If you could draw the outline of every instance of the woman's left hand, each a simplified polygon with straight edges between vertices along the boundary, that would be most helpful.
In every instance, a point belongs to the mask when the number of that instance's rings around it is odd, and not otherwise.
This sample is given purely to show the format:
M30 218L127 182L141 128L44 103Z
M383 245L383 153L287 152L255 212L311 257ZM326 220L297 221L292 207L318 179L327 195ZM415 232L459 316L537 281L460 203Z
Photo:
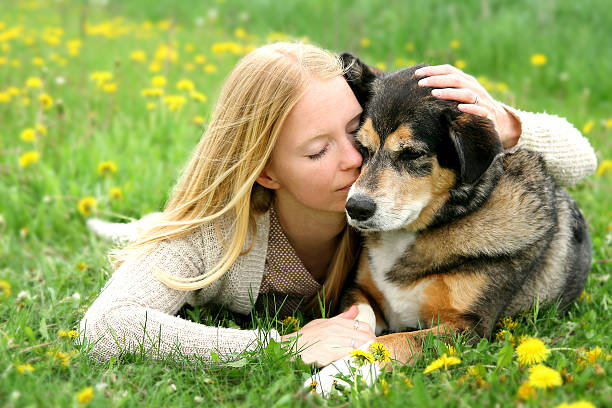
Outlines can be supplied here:
M433 87L432 95L441 99L459 101L458 109L463 112L487 118L493 122L504 148L507 149L517 144L521 131L521 126L517 119L511 114L498 102L494 100L480 83L472 76L451 65L426 66L415 71L415 75L425 77L417 83L421 86Z

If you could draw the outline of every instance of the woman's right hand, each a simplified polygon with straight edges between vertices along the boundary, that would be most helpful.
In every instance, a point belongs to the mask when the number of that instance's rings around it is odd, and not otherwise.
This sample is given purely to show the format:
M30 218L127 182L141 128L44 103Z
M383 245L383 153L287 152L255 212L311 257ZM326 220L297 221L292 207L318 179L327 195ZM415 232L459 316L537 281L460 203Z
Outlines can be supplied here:
M324 367L337 360L350 354L351 350L361 347L366 343L375 340L376 336L367 323L360 321L358 329L354 328L355 319L358 314L357 306L353 306L346 311L334 317L325 319L317 319L310 322L296 332L281 337L282 341L290 340L291 348L299 353L304 362L308 364L316 363L317 367ZM351 343L354 337L354 348ZM295 339L298 335L296 348Z

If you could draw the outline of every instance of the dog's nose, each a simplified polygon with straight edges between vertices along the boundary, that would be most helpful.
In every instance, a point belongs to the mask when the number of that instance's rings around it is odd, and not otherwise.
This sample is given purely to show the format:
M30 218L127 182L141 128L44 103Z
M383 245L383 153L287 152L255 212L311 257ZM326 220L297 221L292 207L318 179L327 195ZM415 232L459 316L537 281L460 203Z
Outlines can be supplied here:
M360 221L364 221L368 219L375 213L376 209L376 203L372 200L365 196L360 195L349 198L345 206L347 212L350 217L355 220Z

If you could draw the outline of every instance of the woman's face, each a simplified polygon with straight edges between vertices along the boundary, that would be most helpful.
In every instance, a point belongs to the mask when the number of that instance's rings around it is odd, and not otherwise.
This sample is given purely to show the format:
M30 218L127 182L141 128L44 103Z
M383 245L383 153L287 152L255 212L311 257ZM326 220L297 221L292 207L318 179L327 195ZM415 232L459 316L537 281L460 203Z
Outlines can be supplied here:
M306 209L321 211L343 212L349 188L359 175L362 158L355 148L353 137L358 128L362 109L344 78L340 76L329 80L312 80L305 94L296 104L283 125L269 163L258 181L267 187L274 189L278 200L290 200L292 205Z

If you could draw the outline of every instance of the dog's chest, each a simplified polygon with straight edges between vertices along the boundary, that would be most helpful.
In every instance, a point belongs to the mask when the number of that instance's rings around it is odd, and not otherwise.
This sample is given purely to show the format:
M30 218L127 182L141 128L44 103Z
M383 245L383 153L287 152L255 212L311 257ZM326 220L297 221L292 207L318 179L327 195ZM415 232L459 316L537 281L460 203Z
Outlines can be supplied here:
M416 237L413 233L402 231L390 231L381 234L378 245L368 248L369 263L373 281L384 296L385 302L385 318L391 330L396 331L417 327L419 323L419 313L423 302L424 292L431 282L427 279L422 279L414 284L403 286L398 283L389 281L386 275L406 253L414 243Z

